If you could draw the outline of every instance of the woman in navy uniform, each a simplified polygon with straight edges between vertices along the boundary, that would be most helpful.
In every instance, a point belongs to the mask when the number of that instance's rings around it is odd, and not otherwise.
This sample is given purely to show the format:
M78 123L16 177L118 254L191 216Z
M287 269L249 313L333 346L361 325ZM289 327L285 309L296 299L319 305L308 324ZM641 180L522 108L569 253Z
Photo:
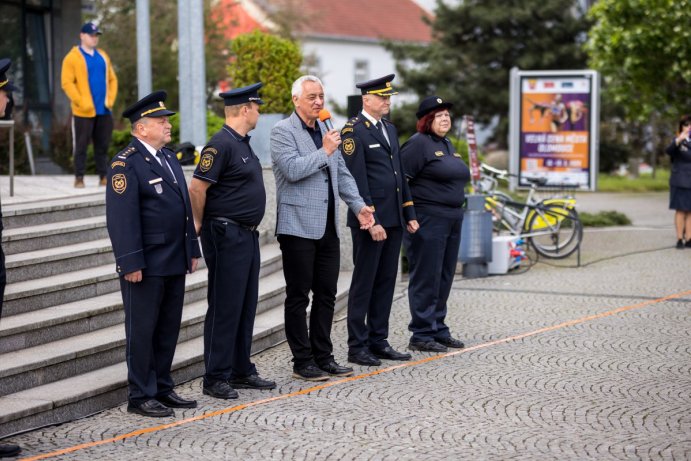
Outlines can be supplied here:
M174 384L170 372L179 332L185 289L185 274L194 272L201 254L194 227L194 222L183 171L173 152L164 146L171 140L171 126L167 117L175 113L165 108L166 92L158 91L145 97L124 111L123 116L131 120L133 138L128 147L114 157L109 165L106 198L107 227L114 251L125 311L129 396L128 412L155 417L174 416L173 408L195 408L197 401L181 399L173 390Z
M454 277L460 240L463 214L462 206L465 199L464 188L470 178L469 169L446 136L451 127L451 118L448 110L453 105L436 96L430 96L421 101L417 115L417 132L402 146L401 155L404 169L412 195L420 228L415 234L406 234L403 238L410 270L408 297L412 318L408 328L413 333L408 347L412 350L443 352L449 347L462 349L465 345L459 340L452 337L445 321L447 310L447 301Z
M670 200L669 208L675 210L675 223L677 238L676 249L691 248L691 115L685 115L680 120L677 135L670 145L666 148L666 153L671 156L672 164L670 179Z
M341 132L343 158L357 184L359 192L366 204L374 209L375 224L367 230L361 230L359 222L352 210L348 215L348 224L352 234L354 267L348 302L348 361L367 366L381 365L380 359L393 360L410 360L410 354L396 351L388 342L389 319L397 274L402 235L407 232L414 233L418 226L408 185L404 179L400 156L397 131L393 124L382 117L389 113L391 95L397 94L390 84L395 75L391 74L380 78L357 84L362 93L363 110L346 124Z

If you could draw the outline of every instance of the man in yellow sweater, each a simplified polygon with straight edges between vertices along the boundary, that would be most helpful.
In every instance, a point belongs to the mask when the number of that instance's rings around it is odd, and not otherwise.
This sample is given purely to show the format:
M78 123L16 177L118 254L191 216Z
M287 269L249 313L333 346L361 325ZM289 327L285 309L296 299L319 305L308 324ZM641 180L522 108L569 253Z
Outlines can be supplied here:
M103 50L97 48L101 32L95 24L89 22L83 25L80 32L80 45L72 48L63 60L61 79L62 87L70 101L73 117L72 126L75 175L75 188L83 188L86 163L86 154L89 143L93 140L95 165L102 186L106 185L106 164L108 149L112 137L113 121L111 112L117 96L117 79L108 56Z

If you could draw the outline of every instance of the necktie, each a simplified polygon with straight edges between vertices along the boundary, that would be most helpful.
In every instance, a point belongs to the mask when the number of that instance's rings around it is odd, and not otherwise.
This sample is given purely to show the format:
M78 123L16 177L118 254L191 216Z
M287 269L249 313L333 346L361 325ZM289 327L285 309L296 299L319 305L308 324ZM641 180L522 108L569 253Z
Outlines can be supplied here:
M169 178L173 179L174 182L177 183L177 181L162 151L158 150L155 155L159 160L164 170L169 174Z
M376 127L383 137L387 144L388 146L389 144L389 142L383 130L383 123L384 122L380 121L376 124Z

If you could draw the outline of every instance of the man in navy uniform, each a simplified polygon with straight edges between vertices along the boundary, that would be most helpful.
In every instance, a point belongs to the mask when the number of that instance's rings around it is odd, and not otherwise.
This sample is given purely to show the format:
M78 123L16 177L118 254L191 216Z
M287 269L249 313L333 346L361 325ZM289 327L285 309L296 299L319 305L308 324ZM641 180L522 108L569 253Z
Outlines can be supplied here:
M10 59L5 58L0 60L0 120L9 119L11 110L10 99L11 92L18 90L9 79L6 74L12 64ZM5 257L1 247L0 248L0 318L2 313L2 306L6 282ZM17 445L5 444L0 444L0 458L5 457L15 457L21 452L21 448ZM2 215L0 211L0 242L2 234Z
M253 389L274 389L275 382L261 378L250 358L254 323L258 298L258 285L260 266L260 252L257 228L265 214L266 196L260 162L250 147L248 132L255 128L259 117L259 105L264 103L257 94L263 84L258 83L221 94L225 105L225 125L210 140L203 150L190 187L196 232L201 231L201 242L208 269L208 304L204 332L204 356L206 369L202 393L221 399L231 399L239 397L234 388Z
M171 125L167 117L175 113L165 107L166 92L157 90L126 109L122 115L131 120L133 138L130 145L113 158L108 169L106 199L107 226L115 256L125 311L129 396L128 412L154 417L174 416L173 408L195 408L197 401L181 399L174 391L171 368L180 327L185 289L185 274L195 272L201 254L195 232L192 212L183 172L173 152L164 146L171 140Z
M397 94L390 84L395 75L391 74L377 79L357 84L362 93L363 109L358 115L345 124L341 132L343 157L358 186L359 192L367 205L374 208L375 225L367 230L361 230L354 214L349 213L348 222L352 234L354 267L348 302L348 331L349 361L360 365L375 366L382 364L380 359L395 360L410 360L411 354L397 352L387 341L389 318L397 273L403 230L414 233L418 227L410 192L402 170L397 132L392 123L382 117L390 112L390 95Z

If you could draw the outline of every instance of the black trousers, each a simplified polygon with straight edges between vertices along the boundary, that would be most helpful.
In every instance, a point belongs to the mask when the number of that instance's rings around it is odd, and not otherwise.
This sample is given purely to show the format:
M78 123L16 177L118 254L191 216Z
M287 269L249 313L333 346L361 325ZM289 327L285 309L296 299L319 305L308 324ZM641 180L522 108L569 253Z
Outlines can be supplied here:
M101 177L105 177L106 173L106 165L108 149L111 142L113 127L113 119L111 114L106 114L93 117L83 117L73 116L73 135L75 176L84 176L86 168L86 156L89 143L93 140L94 148L94 156L96 172Z
M388 339L389 318L397 274L403 229L399 227L385 228L387 238L383 241L374 241L368 231L351 228L351 233L353 240L353 253L354 267L348 302L348 338L349 354L355 354L364 349L382 349L389 346Z
M449 218L425 214L418 211L417 216L420 227L416 233L403 236L410 270L408 295L411 317L409 329L412 333L412 341L424 342L450 337L449 327L444 323L447 312L447 302L454 278L460 243L462 223L462 217Z
M6 275L5 258L4 251L0 245L0 319L2 315L3 300L6 284ZM1 239L1 234L0 237Z
M283 269L286 285L285 316L285 328L287 340L293 355L293 361L296 367L312 363L320 364L333 360L333 348L330 336L333 319L338 278L340 267L340 241L332 225L327 225L327 231L321 239L316 240L288 235L279 235L278 239L282 253ZM313 294L309 325L309 331L307 324L307 312L310 290Z
M258 233L240 227L234 224L212 220L205 220L202 225L201 240L204 255L208 270L208 308L205 320L204 333L205 384L209 385L214 382L245 377L257 373L255 366L250 360L253 331L258 297L258 284L260 265L260 255Z
M174 383L170 372L179 333L183 306L185 286L185 275L163 276L149 276L145 275L140 283L129 283L121 276L120 282L125 312L126 344L126 357L128 368L129 401L136 404L154 398L167 395L174 389Z

